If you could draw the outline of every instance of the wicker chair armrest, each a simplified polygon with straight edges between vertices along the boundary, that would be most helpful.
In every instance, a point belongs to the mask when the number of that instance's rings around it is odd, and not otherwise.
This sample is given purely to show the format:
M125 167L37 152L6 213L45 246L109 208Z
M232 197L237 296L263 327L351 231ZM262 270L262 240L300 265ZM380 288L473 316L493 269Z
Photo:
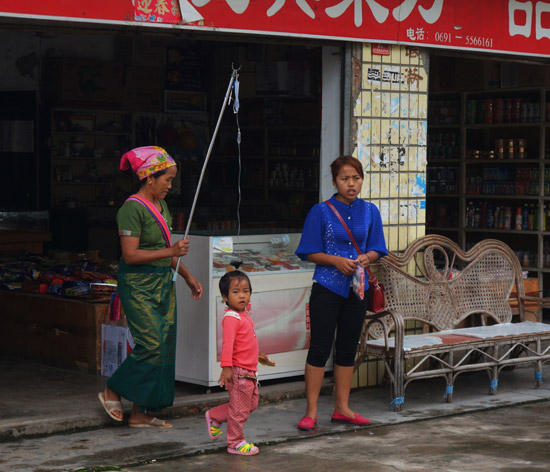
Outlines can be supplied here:
M396 352L401 352L403 348L404 326L405 324L404 319L400 313L393 311L387 310L377 314L371 313L366 315L365 323L366 329L359 344L365 345L368 339L368 331L371 324L376 323L384 324L380 319L386 316L390 316L393 320L393 324L392 328L395 333L395 338L394 340ZM385 341L386 351L389 350L389 341L388 343L389 333L385 328L383 337Z

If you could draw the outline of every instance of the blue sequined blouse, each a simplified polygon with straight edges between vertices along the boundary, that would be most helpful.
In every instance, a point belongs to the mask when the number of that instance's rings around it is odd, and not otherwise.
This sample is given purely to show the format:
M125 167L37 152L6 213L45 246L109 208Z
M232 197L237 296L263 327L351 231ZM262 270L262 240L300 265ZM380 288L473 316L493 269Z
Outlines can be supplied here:
M342 224L327 203L323 202L312 207L306 218L301 237L296 253L302 260L307 260L307 255L315 253L325 253L355 260L358 255ZM380 213L375 205L358 198L349 205L339 201L333 195L330 200L347 224L359 247L364 252L372 250L378 251L379 257L387 256L387 252ZM314 271L313 280L335 293L347 298L349 293L352 275L344 275L333 265L317 265Z

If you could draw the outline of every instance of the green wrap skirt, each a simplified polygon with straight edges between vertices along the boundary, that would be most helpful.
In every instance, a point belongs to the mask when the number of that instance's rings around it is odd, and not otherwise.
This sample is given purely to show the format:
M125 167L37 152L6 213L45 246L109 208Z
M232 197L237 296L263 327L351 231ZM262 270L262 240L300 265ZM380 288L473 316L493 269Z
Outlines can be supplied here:
M117 278L119 296L135 346L129 355L108 380L106 385L115 392L140 406L140 412L158 411L173 404L175 380L176 319L176 295L170 267L156 267L148 265L129 265L121 261Z

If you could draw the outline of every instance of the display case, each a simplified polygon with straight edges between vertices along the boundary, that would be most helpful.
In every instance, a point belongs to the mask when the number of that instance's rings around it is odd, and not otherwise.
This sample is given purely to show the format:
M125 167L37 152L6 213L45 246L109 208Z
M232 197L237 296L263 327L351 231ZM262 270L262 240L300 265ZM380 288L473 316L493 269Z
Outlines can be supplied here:
M225 311L225 305L220 294L218 284L224 273L237 266L250 277L252 292L249 312L255 324L260 352L265 353L275 362L275 366L258 366L259 380L303 375L309 339L309 318L308 305L314 267L312 263L300 261L294 253L300 238L300 233L236 236L216 236L190 235L190 252L181 260L202 283L204 292L201 300L192 300L188 288L180 276L177 281L178 323L176 362L176 380L207 386L217 386L221 370L220 361L222 342L221 321ZM173 234L172 239L176 242L183 234Z

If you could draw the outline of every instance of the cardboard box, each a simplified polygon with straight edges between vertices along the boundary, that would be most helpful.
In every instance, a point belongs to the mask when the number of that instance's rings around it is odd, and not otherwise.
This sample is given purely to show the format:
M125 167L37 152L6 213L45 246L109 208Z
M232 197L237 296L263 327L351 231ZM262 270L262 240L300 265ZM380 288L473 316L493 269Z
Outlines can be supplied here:
M73 369L93 374L100 373L101 347L101 324L108 321L109 305L69 299L47 295L31 294L18 292L0 291L0 306L2 306L2 325L4 336L0 348L1 352L59 367Z
M116 326L106 324L102 324L101 331L101 375L110 377L126 358L135 346L135 345L128 327Z

